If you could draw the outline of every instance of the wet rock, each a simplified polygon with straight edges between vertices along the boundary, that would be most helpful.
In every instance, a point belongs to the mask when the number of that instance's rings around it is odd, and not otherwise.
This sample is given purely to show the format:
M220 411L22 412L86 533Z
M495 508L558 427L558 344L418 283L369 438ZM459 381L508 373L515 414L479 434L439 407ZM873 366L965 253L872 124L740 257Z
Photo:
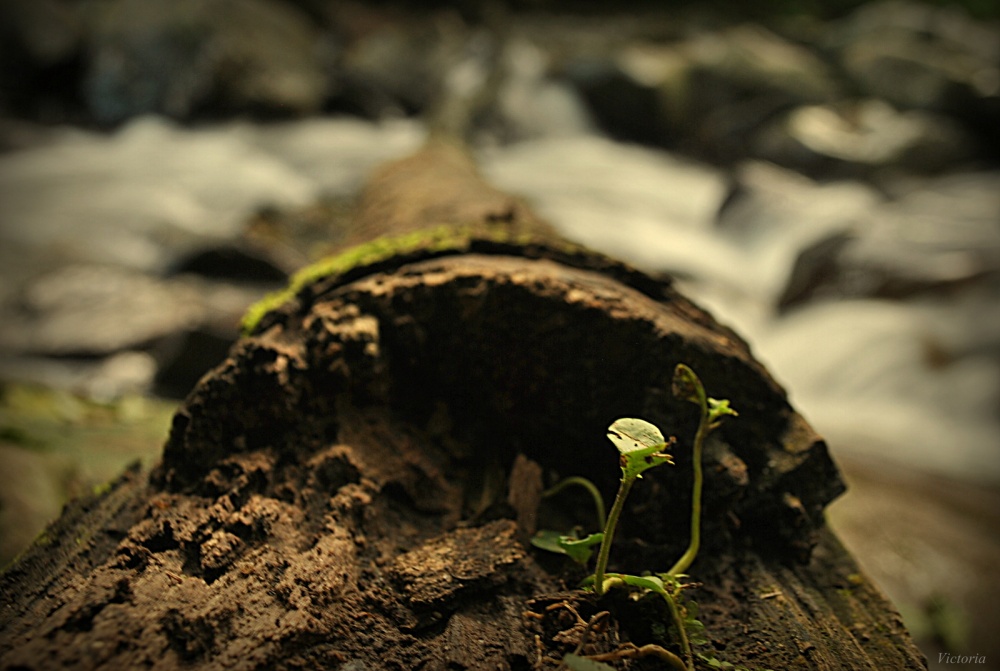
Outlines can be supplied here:
M960 7L892 0L864 5L832 29L826 42L838 56L841 65L860 91L867 96L883 99L901 109L917 109L941 112L951 115L976 132L994 157L1000 153L1000 133L995 122L1000 106L1000 41L995 23L973 21Z
M1000 272L1000 234L995 225L996 213L1000 211L1000 175L994 172L960 174L929 180L898 180L889 187L898 194L874 209L868 225L846 238L835 236L801 252L780 303L781 307L787 308L818 297L860 297L905 298L926 293L946 294L965 287L986 281Z
M141 273L120 268L76 265L67 267L38 279L25 288L17 306L6 305L3 329L0 333L0 344L8 352L54 355L104 355L148 344L175 332L189 328L203 319L203 307L197 296L187 288L160 281Z
M83 27L80 21L80 12L66 3L58 0L41 0L29 3L5 0L0 5L0 15L3 34L5 51L17 52L26 57L28 67L41 68L69 58L77 46Z
M600 124L613 135L627 139L671 146L715 159L729 159L745 155L748 134L773 115L790 106L834 100L839 94L839 87L828 67L813 52L755 24L745 24L724 30L704 33L675 43L638 42L621 49L612 59L577 68L588 77L576 77Z
M169 270L170 274L179 274L190 273L218 280L231 280L236 282L281 283L288 278L288 271L284 270L271 258L266 249L253 249L248 245L228 244L201 249L178 260Z
M202 318L195 323L182 325L165 337L157 341L151 351L156 361L154 389L159 394L174 398L183 398L203 374L225 359L228 349L239 338L241 320L249 307L267 293L281 288L283 283L247 282L234 283L230 280L185 274L169 279L169 284L179 290L196 295Z
M425 112L440 99L442 73L451 64L455 49L465 36L465 27L457 17L431 17L427 19L411 18L409 22L384 21L375 29L346 45L339 59L337 76L339 85L338 99L334 103L350 112L374 119L399 117Z
M156 113L183 120L211 106L213 112L248 111L277 116L302 115L320 110L329 88L323 65L320 36L308 20L289 4L264 0L221 0L212 4L188 1L149 4L140 0L114 0L95 14L96 27L88 37L88 63L84 86L86 99L95 118L102 123L117 123L137 115Z
M693 39L685 48L695 63L689 75L688 102L680 103L700 146L691 148L712 158L729 159L746 155L748 138L752 132L776 113L795 105L830 101L839 96L839 87L827 66L811 51L759 26L743 24L719 34L706 34Z
M792 267L784 291L779 300L779 308L785 309L810 299L815 295L818 286L838 278L841 270L838 262L843 250L856 240L856 235L848 231L835 231L801 250Z
M24 114L34 119L43 120L68 115L68 109L78 107L73 100L75 94L70 83L78 75L74 62L84 30L80 3L68 3L57 0L40 0L36 2L24 2L17 0L4 0L0 5L0 62L4 63L0 71L0 85L4 94L0 97L0 114Z
M830 106L808 106L796 108L762 130L754 141L753 154L814 176L865 177L878 169L897 168L920 173L936 172L969 159L974 155L974 138L956 122L943 115L916 110L900 112L881 100L868 100Z
M899 107L957 112L976 98L995 96L1000 92L1000 50L995 27L971 20L962 9L955 7L937 7L931 4L891 0L864 5L832 30L829 43L839 50L842 63L857 84L869 95L882 98Z
M571 63L566 69L566 75L587 105L588 111L602 130L616 139L652 145L669 146L676 140L676 133L670 124L664 122L656 87L652 84L634 76L613 59L586 57Z
M785 291L778 301L778 308L786 310L812 300L833 298L864 297L895 299L908 298L925 293L949 293L984 279L989 272L973 253L927 251L901 242L872 236L858 239L840 233L803 251L797 260Z

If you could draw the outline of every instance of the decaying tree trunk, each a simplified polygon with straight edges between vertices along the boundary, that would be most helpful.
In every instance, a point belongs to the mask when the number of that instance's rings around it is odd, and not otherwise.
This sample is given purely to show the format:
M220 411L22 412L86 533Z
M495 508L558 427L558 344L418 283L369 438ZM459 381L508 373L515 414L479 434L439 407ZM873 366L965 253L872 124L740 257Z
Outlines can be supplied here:
M596 530L587 499L570 492L541 501L540 491L561 476L586 475L611 499L618 481L617 456L604 428L620 416L642 416L678 437L675 466L651 470L634 489L611 560L616 571L666 570L687 546L691 496L690 442L697 422L696 409L671 398L670 377L678 361L693 367L712 396L728 398L741 414L713 434L706 457L704 540L687 597L698 602L709 642L698 647L709 656L755 669L925 669L896 612L824 526L823 509L844 487L825 446L740 338L676 292L669 282L560 241L519 202L484 185L461 150L433 142L424 152L385 169L372 180L359 209L354 243L389 233L406 235L366 246L301 277L293 296L257 319L224 362L202 379L177 414L161 462L150 474L131 470L103 495L75 503L0 580L0 666L5 669L109 668L370 669L555 669L566 652L605 654L625 644L672 646L661 601L632 601L615 589L600 600L574 589L584 572L527 544L537 525ZM667 668L651 656L618 660L616 668ZM604 609L602 626L584 624Z

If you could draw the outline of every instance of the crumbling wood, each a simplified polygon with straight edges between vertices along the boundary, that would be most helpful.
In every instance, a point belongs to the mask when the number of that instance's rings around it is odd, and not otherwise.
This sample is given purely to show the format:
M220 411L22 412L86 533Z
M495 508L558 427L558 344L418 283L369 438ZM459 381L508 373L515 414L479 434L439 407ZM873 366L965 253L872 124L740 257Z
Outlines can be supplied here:
M541 669L579 644L581 622L606 609L615 616L586 642L592 647L645 642L651 620L613 591L602 601L572 590L581 575L526 546L516 520L532 518L530 489L559 476L584 475L611 496L618 467L603 430L619 416L642 416L680 437L676 467L652 470L635 489L611 562L622 571L665 570L686 547L691 465L687 445L697 420L692 406L671 399L669 379L678 361L694 367L712 394L729 398L741 416L723 425L708 446L703 550L690 572L702 585L691 590L714 647L725 661L757 668L918 669L926 666L894 611L824 525L823 508L844 489L826 446L739 337L678 293L669 282L558 240L518 202L480 184L469 161L450 148L436 147L375 177L360 211L357 235L418 231L398 253L359 256L359 266L312 279L255 322L223 363L203 378L177 413L161 462L151 473L129 472L106 494L72 504L40 541L0 578L0 668ZM444 188L425 198L422 162L445 167L436 177L477 195L466 202ZM536 512L583 524L589 520L570 499ZM440 230L419 243L426 224L443 222L458 233L443 245ZM657 668L653 659L637 659L628 668Z

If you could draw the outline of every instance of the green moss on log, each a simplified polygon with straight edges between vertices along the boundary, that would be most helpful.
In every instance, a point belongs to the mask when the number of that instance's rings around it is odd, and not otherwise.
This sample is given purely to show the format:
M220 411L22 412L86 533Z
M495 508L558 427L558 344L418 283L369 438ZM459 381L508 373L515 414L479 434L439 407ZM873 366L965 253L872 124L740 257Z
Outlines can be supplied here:
M505 226L486 226L480 225L458 226L442 225L396 235L383 236L322 259L298 271L291 279L287 287L279 291L270 293L249 308L242 319L241 326L244 334L251 334L265 315L291 300L304 288L320 280L342 276L356 270L379 265L394 257L409 257L415 254L431 256L468 251L474 240L512 245L553 244L553 240L536 234L512 231ZM559 242L567 251L583 249L571 243Z

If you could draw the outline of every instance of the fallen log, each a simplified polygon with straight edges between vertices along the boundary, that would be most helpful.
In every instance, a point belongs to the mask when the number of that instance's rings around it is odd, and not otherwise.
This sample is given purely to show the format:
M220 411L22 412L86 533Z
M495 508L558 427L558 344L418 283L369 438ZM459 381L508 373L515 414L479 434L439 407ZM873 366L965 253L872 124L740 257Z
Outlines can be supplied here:
M728 398L740 414L713 433L707 448L702 550L689 572L699 585L686 590L706 628L698 668L723 661L756 669L926 669L896 611L824 525L824 507L845 489L827 448L739 336L677 292L671 283L560 239L518 201L483 184L465 153L447 143L431 142L422 153L381 170L366 189L347 242L360 244L300 274L289 289L253 310L229 357L200 381L176 415L160 462L149 474L134 468L101 494L75 502L0 579L0 669L189 668L290 669L555 669L568 652L614 659L615 668L667 668L650 650L674 645L662 605L614 589L600 599L576 588L585 571L526 542L540 524L593 525L586 500L570 493L541 501L541 490L562 476L585 476L609 499L617 486L618 462L604 431L618 416L642 416L678 437L674 467L650 471L633 491L611 560L617 572L665 571L687 546L691 495L690 442L698 420L696 409L670 395L672 370L681 361L697 371L711 395Z

